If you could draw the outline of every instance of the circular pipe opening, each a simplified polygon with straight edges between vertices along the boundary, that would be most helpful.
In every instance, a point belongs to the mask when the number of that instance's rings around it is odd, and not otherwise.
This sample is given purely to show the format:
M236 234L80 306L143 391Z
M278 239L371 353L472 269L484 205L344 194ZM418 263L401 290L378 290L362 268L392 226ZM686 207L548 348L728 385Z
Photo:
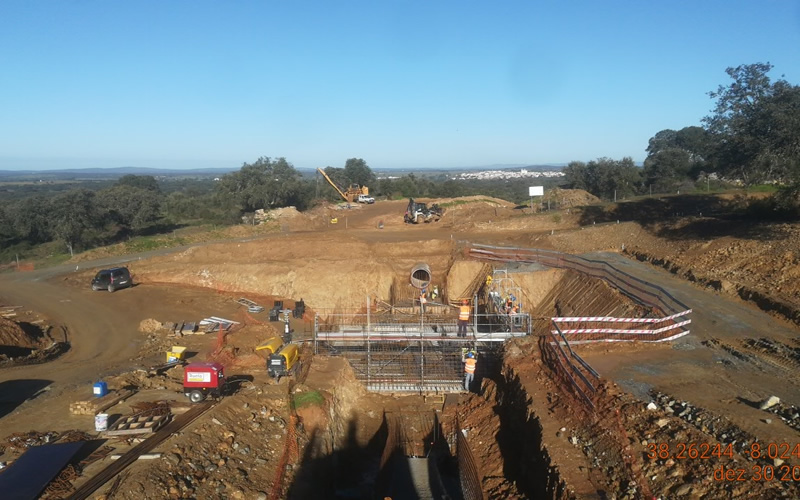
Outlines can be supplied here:
M419 289L427 287L431 280L431 270L427 263L416 263L411 271L410 282L413 286Z

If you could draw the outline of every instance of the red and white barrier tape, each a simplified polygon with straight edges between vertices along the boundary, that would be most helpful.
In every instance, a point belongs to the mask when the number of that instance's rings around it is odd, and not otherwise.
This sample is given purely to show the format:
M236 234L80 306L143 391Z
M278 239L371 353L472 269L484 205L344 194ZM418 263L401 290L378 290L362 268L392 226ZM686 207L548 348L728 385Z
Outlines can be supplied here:
M553 317L551 320L558 323L563 322L612 322L635 323L657 323L673 319L692 313L692 309L688 309L688 310L674 314L673 315L661 318L627 318L605 317Z
M652 335L675 329L685 325L691 323L691 320L686 320L681 322L666 326L661 328L649 330L645 329L629 329L631 330L602 328L594 329L562 329L560 333L567 334L598 333L636 334L647 334ZM555 335L559 332L554 330L550 332Z

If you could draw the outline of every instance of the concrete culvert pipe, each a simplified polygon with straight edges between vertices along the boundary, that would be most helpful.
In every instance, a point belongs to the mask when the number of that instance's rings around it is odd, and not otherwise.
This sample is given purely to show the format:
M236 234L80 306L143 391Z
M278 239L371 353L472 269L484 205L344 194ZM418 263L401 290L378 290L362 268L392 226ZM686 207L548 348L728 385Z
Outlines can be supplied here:
M411 271L410 281L413 286L419 289L427 287L431 281L431 270L427 263L420 262L420 263L415 264Z

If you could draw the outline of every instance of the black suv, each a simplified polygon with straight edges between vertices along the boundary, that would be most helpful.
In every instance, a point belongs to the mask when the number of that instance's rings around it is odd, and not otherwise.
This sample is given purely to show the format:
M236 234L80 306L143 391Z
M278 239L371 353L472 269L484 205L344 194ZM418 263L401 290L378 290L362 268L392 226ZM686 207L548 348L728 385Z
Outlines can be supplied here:
M91 283L92 290L96 291L106 289L110 292L123 288L132 286L133 282L129 270L124 267L116 267L118 268L107 269L99 271L93 279Z

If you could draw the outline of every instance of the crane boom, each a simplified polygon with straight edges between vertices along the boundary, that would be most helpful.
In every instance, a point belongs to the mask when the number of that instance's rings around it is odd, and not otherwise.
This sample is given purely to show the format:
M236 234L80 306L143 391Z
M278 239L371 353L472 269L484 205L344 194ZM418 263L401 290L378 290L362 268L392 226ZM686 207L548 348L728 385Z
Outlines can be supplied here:
M348 197L330 178L322 169L318 168L318 172L322 174L322 175L333 188L342 196L344 200L350 203L353 201L352 198L348 198Z

